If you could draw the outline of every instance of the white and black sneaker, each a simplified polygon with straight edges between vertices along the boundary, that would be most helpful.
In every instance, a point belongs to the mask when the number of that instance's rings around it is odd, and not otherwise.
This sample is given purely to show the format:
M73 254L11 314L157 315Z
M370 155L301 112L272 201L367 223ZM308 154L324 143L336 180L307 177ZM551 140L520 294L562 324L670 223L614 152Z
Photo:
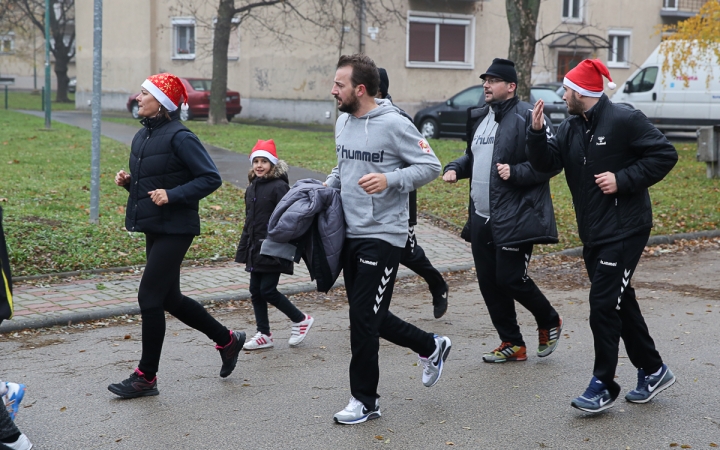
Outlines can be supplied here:
M378 418L382 415L379 408L379 402L376 398L375 409L373 410L368 410L363 403L351 396L349 403L345 408L334 415L334 420L336 423L348 425L361 423Z
M419 361L423 368L422 380L425 387L432 387L437 383L442 373L444 363L448 356L451 349L451 342L448 337L435 335L436 348L433 354L428 357L419 356Z

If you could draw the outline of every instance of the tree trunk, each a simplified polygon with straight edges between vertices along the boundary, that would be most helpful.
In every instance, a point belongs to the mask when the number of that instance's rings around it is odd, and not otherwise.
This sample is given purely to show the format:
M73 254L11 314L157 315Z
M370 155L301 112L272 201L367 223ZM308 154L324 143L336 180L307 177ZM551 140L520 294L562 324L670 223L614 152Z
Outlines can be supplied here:
M228 72L228 60L227 55L234 11L234 0L220 0L217 12L217 20L215 24L213 44L212 81L210 100L210 105L208 123L212 125L221 124L227 124L226 109L227 76Z
M508 56L515 64L518 77L517 94L522 100L529 101L530 93L532 67L536 46L536 31L540 5L540 0L506 0L506 6L510 35L510 42Z
M58 52L54 53L55 57L54 71L55 71L57 82L56 93L56 97L55 101L59 103L66 103L70 102L68 95L68 89L69 78L67 74L68 70L68 63L69 57L64 58L57 58L58 53L62 55L62 52Z

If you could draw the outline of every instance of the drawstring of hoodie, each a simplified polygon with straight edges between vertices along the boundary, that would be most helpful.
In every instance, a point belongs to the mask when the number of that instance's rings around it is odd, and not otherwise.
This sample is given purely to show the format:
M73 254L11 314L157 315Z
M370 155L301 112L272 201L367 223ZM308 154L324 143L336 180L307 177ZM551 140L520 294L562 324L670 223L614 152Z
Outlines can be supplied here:
M367 146L369 138L368 129L369 115L368 115L366 119L365 125L364 129L365 127L366 140L365 145Z
M368 125L370 116L367 116L366 119L364 128L366 136L366 140L365 145L367 145L369 140ZM347 124L350 119L351 115L348 114L342 128L341 128L340 132L336 135L336 139L340 137L340 136L344 130Z
M348 114L342 128L341 128L340 132L336 135L336 139L339 138L347 124L350 118L350 115Z

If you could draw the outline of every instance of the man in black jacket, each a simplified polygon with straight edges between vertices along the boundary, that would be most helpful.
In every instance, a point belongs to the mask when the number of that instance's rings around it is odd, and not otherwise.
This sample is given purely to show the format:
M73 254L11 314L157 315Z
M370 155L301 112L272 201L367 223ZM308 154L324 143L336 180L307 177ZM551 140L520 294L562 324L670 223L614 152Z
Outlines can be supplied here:
M584 60L566 75L564 99L572 116L561 124L556 135L548 139L542 129L543 101L538 99L533 111L532 122L527 131L528 157L535 169L546 171L565 169L566 177L572 196L580 237L584 245L583 254L587 272L592 283L589 296L591 329L594 337L595 361L592 380L585 393L572 401L571 405L583 411L598 412L611 407L619 394L620 387L614 380L618 357L619 339L623 338L629 359L638 370L638 385L624 397L630 402L645 403L675 382L675 377L662 360L649 333L630 281L648 239L652 225L652 212L648 188L663 179L677 162L677 151L640 111L613 104L603 92L603 75L610 80L609 87L614 89L608 70L600 60Z
M422 277L428 285L432 296L434 318L441 318L448 309L448 296L449 288L442 275L431 263L418 243L414 230L417 223L417 189L409 192L409 203L408 240L401 256L400 263ZM389 79L385 68L378 68L380 79L377 97L393 101L388 91L389 87ZM399 109L402 115L412 122L412 118L403 110Z
M492 321L501 339L500 346L482 356L485 362L525 361L527 357L525 344L517 320L514 300L518 301L534 315L539 331L538 357L548 356L556 349L562 328L562 319L526 272L535 243L557 243L557 231L548 180L560 170L552 170L542 173L532 168L525 155L525 130L532 106L516 98L517 75L512 61L497 58L483 75L486 106L468 109L467 147L465 155L447 165L442 179L453 184L459 179L471 178L471 199L469 211L470 240L480 289ZM551 135L550 121L546 119L545 134Z

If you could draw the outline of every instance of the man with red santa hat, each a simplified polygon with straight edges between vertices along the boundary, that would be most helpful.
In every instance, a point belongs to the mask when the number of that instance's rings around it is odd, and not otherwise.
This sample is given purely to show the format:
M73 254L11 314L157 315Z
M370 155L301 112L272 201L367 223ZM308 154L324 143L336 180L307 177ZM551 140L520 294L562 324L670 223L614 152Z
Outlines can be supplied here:
M573 200L586 269L592 284L589 293L590 325L594 338L595 361L592 379L585 393L571 401L572 407L589 412L599 412L612 407L621 390L614 378L618 360L619 340L623 339L629 359L638 370L638 385L624 397L628 402L646 403L675 382L675 377L661 358L649 333L630 281L648 239L652 225L652 212L648 188L663 179L674 166L678 158L676 150L641 111L612 103L603 92L603 76L609 79L608 88L615 89L606 66L597 59L583 61L564 76L565 99L571 116L560 125L555 135L548 139L543 128L543 101L538 99L533 110L532 123L527 130L527 157L535 169L543 172L564 169Z

